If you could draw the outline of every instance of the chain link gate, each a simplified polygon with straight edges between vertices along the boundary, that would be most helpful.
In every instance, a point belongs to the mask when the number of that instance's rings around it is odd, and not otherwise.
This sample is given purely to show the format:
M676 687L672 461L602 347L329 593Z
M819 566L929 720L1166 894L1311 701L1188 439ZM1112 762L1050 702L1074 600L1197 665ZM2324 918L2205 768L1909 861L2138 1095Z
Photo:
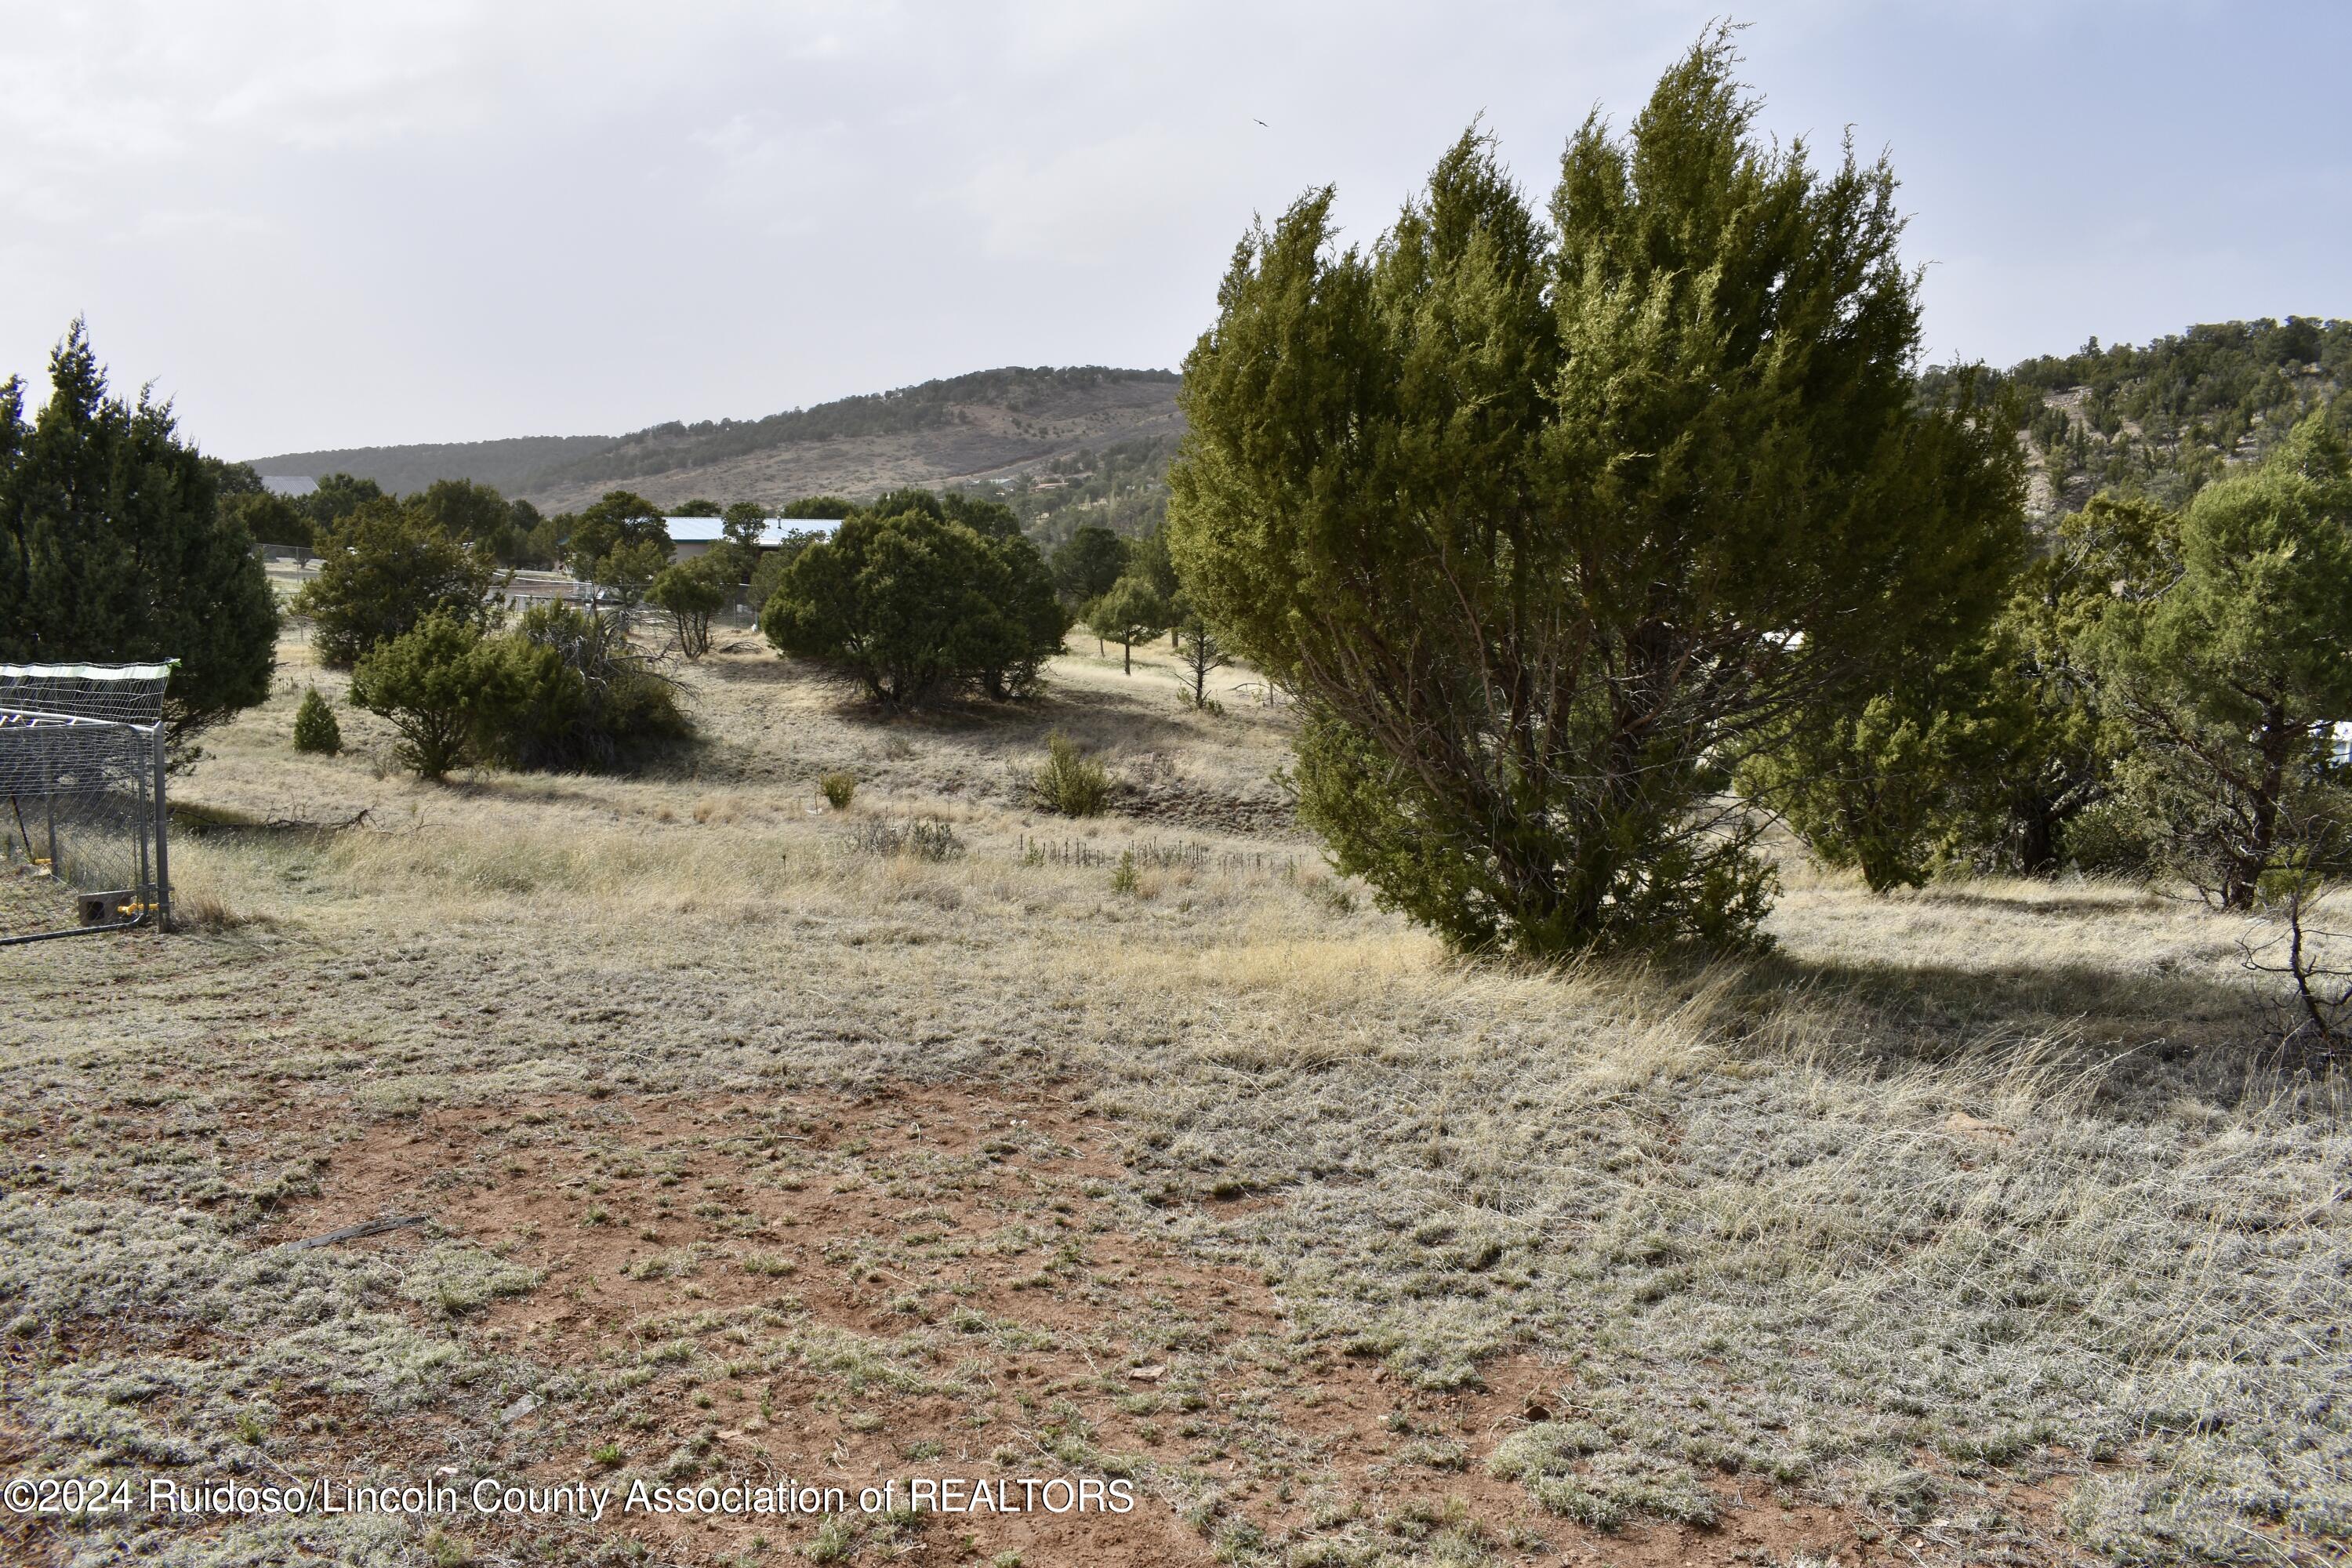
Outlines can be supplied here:
M164 735L161 710L171 665L0 665L0 946L73 934L166 925L169 914Z

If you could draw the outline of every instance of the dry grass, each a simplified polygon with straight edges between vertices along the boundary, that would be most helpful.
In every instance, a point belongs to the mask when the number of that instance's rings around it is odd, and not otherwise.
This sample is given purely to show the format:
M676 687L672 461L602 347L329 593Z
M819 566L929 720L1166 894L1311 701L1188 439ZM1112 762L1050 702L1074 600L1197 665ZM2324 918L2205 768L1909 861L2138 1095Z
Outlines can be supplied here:
M247 821L367 822L340 833L257 826L174 841L182 899L221 911L205 932L0 954L12 1001L0 1317L14 1336L0 1434L16 1468L499 1465L563 1479L595 1472L619 1376L643 1447L757 1455L768 1440L698 1415L709 1393L782 1375L861 1463L908 1465L868 1443L871 1388L898 1389L889 1438L950 1457L1054 1429L1025 1464L1099 1467L1102 1432L1147 1422L1166 1440L1122 1457L1169 1527L1158 1534L1032 1543L1032 1561L1506 1562L1537 1544L1610 1561L2327 1561L2352 1541L2345 1108L2340 1089L2265 1072L2233 922L2130 886L1967 884L1882 900L1791 862L1773 958L1750 966L1520 972L1464 964L1330 876L1278 809L1286 719L1228 689L1223 719L1183 712L1166 660L1066 656L1038 707L877 724L842 689L741 645L689 673L708 742L664 778L487 776L425 787L372 762L387 739L347 710L342 758L292 752L293 706L316 674L290 647L276 700L227 731L184 795ZM598 1117L695 1105L853 1130L914 1092L983 1108L1017 1097L1100 1130L1101 1164L1071 1191L943 1171L872 1132L826 1131L786 1193L879 1192L830 1253L759 1242L763 1294L722 1311L711 1263L757 1206L740 1194L799 1145L698 1132L693 1212L614 1208L604 1222L661 1232L629 1289L667 1293L631 1326L555 1326L565 1249L545 1228L281 1255L256 1244L362 1190L352 1162L437 1117L494 1116L499 1131L462 1169L390 1163L369 1194L446 1213L476 1188L609 1181ZM1154 1327L1121 1306L1117 1258L1097 1243L989 1321L1071 1380L1031 1411L997 1374L958 1373L956 1227L919 1244L901 1235L951 1187L998 1227L1071 1221L1268 1291L1266 1326ZM57 1558L134 1544L162 1560L268 1561L283 1533L241 1524L179 1534L97 1521L41 1540ZM1100 819L1043 819L1024 801L1051 729L1100 752L1128 790ZM877 1268L909 1305L891 1327L822 1320L818 1275L846 1289ZM1190 1411L1088 1385L1152 1334ZM483 1550L593 1562L623 1535L553 1525L486 1535ZM966 853L942 861L859 849L860 824L948 823ZM408 1561L424 1534L355 1524L333 1549L352 1560ZM753 1551L749 1532L647 1540L663 1559ZM1385 1409L1377 1454L1316 1387ZM846 811L825 807L816 781L842 770L859 781ZM908 1544L881 1527L838 1542L875 1558ZM549 1414L517 1426L496 1412L530 1388Z

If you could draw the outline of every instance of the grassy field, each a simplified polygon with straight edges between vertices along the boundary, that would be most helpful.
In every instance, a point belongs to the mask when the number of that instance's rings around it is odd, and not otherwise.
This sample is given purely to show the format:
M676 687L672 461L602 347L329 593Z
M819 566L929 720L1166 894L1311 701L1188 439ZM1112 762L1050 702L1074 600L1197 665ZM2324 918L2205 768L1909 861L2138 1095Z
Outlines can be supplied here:
M3 951L0 1473L521 1483L1108 1478L1133 1483L1134 1511L704 1519L540 1516L0 1519L19 1560L58 1563L881 1562L1063 1563L2340 1562L2352 1548L2352 1148L2342 1089L2268 1070L2235 921L2136 886L1976 883L1881 900L1790 858L1772 957L1742 965L1520 971L1464 963L1330 874L1282 805L1288 714L1229 689L1222 717L1185 714L1161 652L1128 677L1085 641L1034 707L879 723L847 691L735 633L688 678L706 741L672 776L627 780L487 774L426 787L390 766L385 731L345 708L345 756L298 757L289 737L303 687L341 689L289 641L273 700L212 740L173 854L189 932ZM1110 816L1077 823L1037 815L1022 785L1056 727L1097 751L1126 785ZM426 1222L337 1246L282 1245L374 1217ZM815 788L834 770L859 781L845 812Z

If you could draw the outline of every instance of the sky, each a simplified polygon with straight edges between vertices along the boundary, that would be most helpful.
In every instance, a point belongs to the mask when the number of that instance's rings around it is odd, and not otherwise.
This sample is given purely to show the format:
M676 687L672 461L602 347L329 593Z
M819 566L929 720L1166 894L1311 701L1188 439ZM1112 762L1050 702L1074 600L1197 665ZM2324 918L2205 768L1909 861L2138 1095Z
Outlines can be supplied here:
M1217 280L1250 220L1330 182L1347 240L1372 241L1462 129L1479 116L1539 204L1569 134L1595 108L1622 126L1723 5L1073 0L723 4L327 3L0 4L0 367L41 384L47 351L79 314L121 390L150 382L204 449L236 458L325 447L534 435L618 434L667 419L743 417L1006 363L1175 366L1213 315ZM2352 315L2352 147L2341 90L2352 5L1767 0L1731 12L1766 132L1891 155L1923 284L1927 357L1996 363L2266 314Z

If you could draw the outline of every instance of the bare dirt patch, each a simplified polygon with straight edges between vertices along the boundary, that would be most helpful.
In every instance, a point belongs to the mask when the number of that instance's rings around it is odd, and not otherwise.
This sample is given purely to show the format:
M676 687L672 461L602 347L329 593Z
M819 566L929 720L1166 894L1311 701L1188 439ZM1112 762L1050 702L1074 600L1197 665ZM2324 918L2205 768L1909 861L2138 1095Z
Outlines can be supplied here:
M1487 1473L1496 1446L1530 1424L1575 1418L1575 1373L1531 1356L1504 1357L1482 1369L1484 1386L1443 1394L1412 1386L1376 1363L1301 1341L1282 1296L1246 1267L1202 1261L1120 1226L1104 1194L1124 1175L1120 1128L1057 1095L897 1084L856 1101L813 1096L554 1097L499 1107L447 1109L362 1128L329 1155L318 1197L290 1205L254 1239L268 1246L393 1213L430 1212L434 1226L343 1245L411 1254L459 1238L534 1275L533 1288L447 1309L487 1344L555 1369L642 1380L632 1395L584 1408L556 1399L518 1419L547 1438L536 1479L607 1479L642 1466L671 1478L774 1477L845 1488L916 1476L1111 1475L1133 1479L1141 1503L1128 1517L981 1516L869 1525L893 1551L919 1540L952 1557L1021 1552L1028 1563L1150 1563L1206 1561L1225 1534L1298 1547L1367 1526L1407 1554L1448 1531L1482 1549L1544 1550L1619 1563L1779 1562L1803 1551L1852 1562L1907 1559L1858 1541L1853 1517L1724 1482L1720 1524L1593 1531L1545 1511L1520 1484ZM780 1531L772 1521L667 1524L659 1538L672 1554L737 1551ZM1205 1207L1235 1220L1281 1200L1260 1194Z

